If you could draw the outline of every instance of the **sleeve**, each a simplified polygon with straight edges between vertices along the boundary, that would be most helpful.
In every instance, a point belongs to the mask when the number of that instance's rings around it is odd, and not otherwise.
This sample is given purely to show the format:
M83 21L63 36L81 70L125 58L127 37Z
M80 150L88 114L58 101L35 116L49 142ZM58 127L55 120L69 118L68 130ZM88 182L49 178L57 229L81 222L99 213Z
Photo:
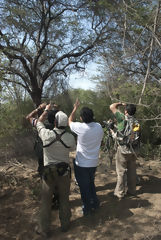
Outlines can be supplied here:
M33 127L35 127L37 122L37 118L33 118L31 123Z
M78 135L80 132L81 123L79 122L72 122L71 121L70 126L71 131Z
M71 140L70 151L74 151L76 148L76 141L73 135L71 133Z
M44 124L45 123L43 123L39 121L38 120L36 126L38 133L39 137L40 137L44 144L46 144L52 140L55 135L56 134L52 131L51 133L51 130L47 129L46 128Z

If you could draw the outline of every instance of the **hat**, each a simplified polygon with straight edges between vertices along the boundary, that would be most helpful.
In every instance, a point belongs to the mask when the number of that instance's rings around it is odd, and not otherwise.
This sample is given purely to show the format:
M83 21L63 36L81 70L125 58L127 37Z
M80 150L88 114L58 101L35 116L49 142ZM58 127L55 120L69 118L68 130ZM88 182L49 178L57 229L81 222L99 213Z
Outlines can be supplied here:
M60 111L58 111L55 116L56 122L57 122L57 126L58 128L61 127L66 127L68 124L68 117L64 112Z

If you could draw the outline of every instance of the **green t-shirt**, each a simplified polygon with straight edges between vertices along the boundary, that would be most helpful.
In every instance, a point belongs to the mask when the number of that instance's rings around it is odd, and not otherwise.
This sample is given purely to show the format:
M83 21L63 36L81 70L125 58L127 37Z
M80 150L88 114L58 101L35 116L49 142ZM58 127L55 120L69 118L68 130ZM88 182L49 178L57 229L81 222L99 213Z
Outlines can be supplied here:
M115 113L115 115L117 122L117 128L120 132L121 131L124 129L125 118L124 114L118 111L118 112Z

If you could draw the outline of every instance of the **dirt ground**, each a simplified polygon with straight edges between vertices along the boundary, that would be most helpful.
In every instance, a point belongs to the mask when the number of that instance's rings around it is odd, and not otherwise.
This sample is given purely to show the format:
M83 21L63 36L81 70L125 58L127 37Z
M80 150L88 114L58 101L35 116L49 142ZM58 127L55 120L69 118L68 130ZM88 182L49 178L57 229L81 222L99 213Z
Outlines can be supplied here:
M113 197L113 193L116 182L115 163L111 168L109 165L107 155L101 153L99 166L97 170L96 181L97 193L101 203L100 207L92 216L86 217L82 217L81 207L81 203L79 191L74 181L74 176L72 176L70 201L72 210L71 227L69 231L65 233L61 233L58 210L52 210L52 235L51 240L94 240L143 240L161 240L161 163L160 159L156 160L146 161L140 158L138 162L137 172L141 179L140 183L137 187L137 196L133 198L126 198L120 201ZM33 231L36 224L40 201L40 181L36 171L37 167L35 156L22 156L16 155L13 157L8 154L6 148L1 155L0 160L0 240L37 240L42 239ZM70 157L74 157L74 152Z

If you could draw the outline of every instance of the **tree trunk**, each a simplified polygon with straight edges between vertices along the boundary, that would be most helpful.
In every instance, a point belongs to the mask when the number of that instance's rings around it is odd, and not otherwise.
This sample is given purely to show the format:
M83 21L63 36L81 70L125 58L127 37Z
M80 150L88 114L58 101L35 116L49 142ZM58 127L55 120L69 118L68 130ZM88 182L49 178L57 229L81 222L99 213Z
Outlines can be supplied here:
M42 90L43 89L38 88L37 89L33 89L30 95L31 95L31 97L36 107L37 107L41 104Z

